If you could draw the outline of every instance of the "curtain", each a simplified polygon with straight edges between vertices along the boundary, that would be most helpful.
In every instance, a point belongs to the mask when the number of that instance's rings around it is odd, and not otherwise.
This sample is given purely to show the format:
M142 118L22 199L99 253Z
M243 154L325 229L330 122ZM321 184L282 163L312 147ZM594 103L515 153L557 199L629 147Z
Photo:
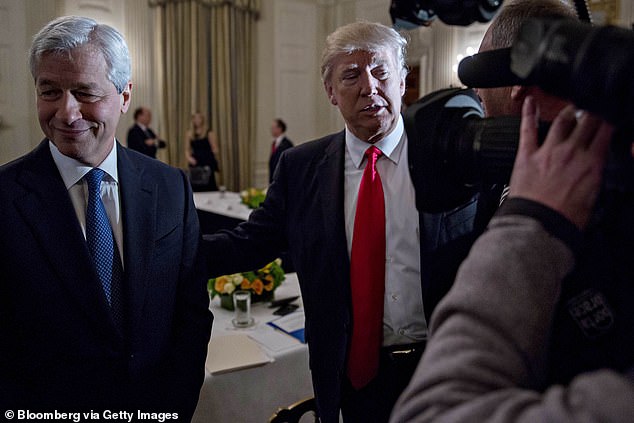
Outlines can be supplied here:
M259 0L150 0L149 5L155 9L157 61L160 95L163 104L165 128L169 140L179 140L169 144L170 164L185 167L185 133L190 126L191 116L196 110L203 113L211 130L216 133L219 146L220 174L218 184L226 186L228 190L238 191L250 186L255 138L255 48L254 31L260 8Z

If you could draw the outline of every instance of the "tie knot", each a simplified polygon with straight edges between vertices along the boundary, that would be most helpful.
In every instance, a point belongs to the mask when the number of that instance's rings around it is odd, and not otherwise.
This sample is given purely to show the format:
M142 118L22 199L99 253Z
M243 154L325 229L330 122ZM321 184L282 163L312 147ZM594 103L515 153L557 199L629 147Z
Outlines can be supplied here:
M374 166L379 157L383 155L382 151L375 146L374 145L370 147L364 153L367 158L368 162L372 164L372 166Z
M100 193L100 185L105 173L104 171L98 168L94 168L87 173L84 177L88 185L89 192L95 192Z

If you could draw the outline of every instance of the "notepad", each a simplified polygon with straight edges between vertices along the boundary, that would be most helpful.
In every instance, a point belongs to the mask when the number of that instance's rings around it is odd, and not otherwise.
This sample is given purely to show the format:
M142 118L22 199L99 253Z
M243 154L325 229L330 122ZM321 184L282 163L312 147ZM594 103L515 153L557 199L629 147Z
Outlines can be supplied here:
M238 334L212 338L208 345L208 352L206 362L206 368L208 372L214 375L263 365L273 361L259 346L259 345L245 334Z
M277 329L282 331L287 334L294 337L300 341L300 342L305 343L304 331L305 319L303 311L292 313L280 318L267 323L269 325Z

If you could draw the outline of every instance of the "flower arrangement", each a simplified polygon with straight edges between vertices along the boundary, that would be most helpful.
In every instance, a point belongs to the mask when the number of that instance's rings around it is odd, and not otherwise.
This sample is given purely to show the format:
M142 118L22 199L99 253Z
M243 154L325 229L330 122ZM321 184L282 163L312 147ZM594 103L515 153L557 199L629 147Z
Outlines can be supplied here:
M258 207L264 200L266 196L266 191L251 187L246 190L241 191L240 196L243 204L247 205L248 208L254 209Z
M251 292L252 296L252 302L261 302L273 300L275 289L282 283L285 278L285 273L281 265L282 261L278 258L260 269L252 271L220 276L208 280L208 290L212 299L216 296L220 296L221 306L226 309L233 310L233 303L231 295L235 290L246 290Z

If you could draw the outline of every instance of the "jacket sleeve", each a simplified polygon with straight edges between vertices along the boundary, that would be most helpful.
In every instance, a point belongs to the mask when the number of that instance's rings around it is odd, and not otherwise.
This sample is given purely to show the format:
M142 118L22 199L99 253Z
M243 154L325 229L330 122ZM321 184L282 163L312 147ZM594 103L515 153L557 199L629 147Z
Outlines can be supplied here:
M176 291L173 322L169 352L162 367L167 373L167 380L174 381L171 386L166 387L165 398L166 410L176 410L179 414L179 421L190 421L197 404L200 390L205 376L205 362L208 342L211 334L213 316L209 309L209 298L206 287L207 275L201 251L201 243L198 221L190 187L185 175L181 171L186 196L185 200L187 205L185 215L180 274ZM172 407L166 406L173 403Z
M428 421L528 422L543 421L623 421L624 416L634 416L634 385L628 377L609 370L580 374L567 386L544 386L550 330L554 310L559 298L562 280L574 266L574 254L568 244L545 229L550 226L533 217L510 213L500 213L491 222L487 231L478 240L460 269L454 286L438 307L432 318L430 342L410 384L397 403L391 422Z

